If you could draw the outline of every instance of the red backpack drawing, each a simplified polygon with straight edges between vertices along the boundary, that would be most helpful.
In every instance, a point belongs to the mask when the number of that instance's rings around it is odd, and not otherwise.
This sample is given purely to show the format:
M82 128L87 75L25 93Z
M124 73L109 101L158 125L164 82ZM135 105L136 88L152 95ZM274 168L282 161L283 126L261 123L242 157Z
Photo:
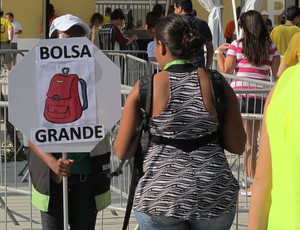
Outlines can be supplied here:
M75 74L69 74L69 67L62 68L62 73L54 75L51 80L47 94L47 98L45 104L44 116L47 121L54 123L68 123L73 122L79 119L82 115L83 110L87 109L88 105L87 96L87 86L85 80L81 79ZM82 105L80 99L78 86L80 82L81 87L82 99Z

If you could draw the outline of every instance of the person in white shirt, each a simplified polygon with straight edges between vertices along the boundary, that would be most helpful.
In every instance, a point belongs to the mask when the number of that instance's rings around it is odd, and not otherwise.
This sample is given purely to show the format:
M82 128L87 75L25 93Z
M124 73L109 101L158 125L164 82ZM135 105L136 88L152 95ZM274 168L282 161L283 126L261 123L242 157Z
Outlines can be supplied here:
M18 49L17 42L18 35L22 34L22 28L19 22L15 21L14 20L14 16L12 12L8 12L6 15L6 19L9 20L13 27L14 31L14 35L12 39L12 41L10 37L9 40L11 40L11 44L11 49ZM16 58L17 54L15 53L13 54L12 55L13 59L12 60L12 66L15 66L16 62Z

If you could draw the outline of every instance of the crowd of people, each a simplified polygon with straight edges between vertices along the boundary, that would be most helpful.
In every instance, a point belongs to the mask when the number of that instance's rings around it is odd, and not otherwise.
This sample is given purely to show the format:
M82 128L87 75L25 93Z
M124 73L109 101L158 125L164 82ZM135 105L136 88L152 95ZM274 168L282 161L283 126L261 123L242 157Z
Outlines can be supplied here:
M22 28L19 22L15 20L14 19L14 14L11 12L7 12L4 19L4 11L0 10L1 25L0 40L0 48L3 49L12 49L16 50L18 49L17 40L18 35L22 34ZM8 53L4 53L2 59L3 57L3 63L1 60L1 68L0 66L1 70L3 65L5 64L8 70L11 70L12 68L16 63L16 59L17 53L12 53L14 54Z
M153 76L152 112L147 125L149 136L148 145L144 151L143 168L143 175L137 186L133 207L136 219L141 230L230 229L236 213L236 208L240 187L229 166L224 151L239 155L244 154L244 174L246 179L250 178L253 183L246 182L241 194L251 197L249 221L249 229L300 229L300 224L297 218L300 211L300 189L297 185L300 177L300 173L296 163L299 159L299 152L296 146L299 127L299 108L295 103L299 95L297 91L300 55L300 20L300 10L298 6L289 6L285 12L285 23L274 28L267 11L260 12L252 10L242 13L240 7L236 8L238 27L242 33L240 37L235 36L235 20L231 21L225 34L226 42L218 47L212 46L212 34L206 21L198 18L193 11L192 0L175 0L173 7L165 17L162 5L157 5L147 14L145 29L150 29L154 39L148 45L148 60L157 62L161 70ZM96 151L106 162L110 155L111 147L120 159L127 156L128 147L135 138L135 131L143 119L140 112L139 83L138 81L126 99L118 134L112 148L107 135L99 144L92 154L72 153L69 159L63 159L59 153L46 154L30 141L29 167L33 185L33 202L41 211L43 229L61 229L63 225L62 190L61 178L69 175L70 213L70 229L94 229L98 211L109 205L109 199L99 201L99 195L109 191L109 182L94 171L93 157ZM125 36L123 32L125 16L121 9L112 9L108 7L104 16L99 13L92 14L89 26L75 16L69 14L53 18L49 38L89 37L94 44L98 41L101 49L101 40L98 33L103 29L112 31L114 43L112 49L116 49L116 45L126 46L138 39L138 35ZM270 73L277 82L268 96L262 93L236 94L233 90L263 89L263 86L253 85L248 81L233 80L230 85L223 78L222 83L226 97L226 112L222 128L224 141L217 135L220 124L211 86L208 71L212 66L214 54L220 73L234 74L242 79L253 79L261 81L270 81ZM1 48L17 48L17 36L22 33L22 26L15 21L13 13L8 12L5 20L1 11L1 24L6 24L8 33L1 35ZM253 120L242 120L241 113L264 114L263 123ZM7 65L15 65L15 56L4 55ZM104 190L99 191L99 185L95 181L108 185ZM260 143L258 138L261 127ZM67 26L61 27L62 22Z

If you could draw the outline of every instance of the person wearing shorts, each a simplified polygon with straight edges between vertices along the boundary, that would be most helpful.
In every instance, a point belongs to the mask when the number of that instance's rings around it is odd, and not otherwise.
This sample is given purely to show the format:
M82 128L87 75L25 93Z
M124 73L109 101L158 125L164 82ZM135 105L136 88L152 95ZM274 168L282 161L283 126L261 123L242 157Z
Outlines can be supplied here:
M9 40L9 34L11 39L13 38L13 27L11 23L5 18L3 18L4 13L1 9L0 11L0 49L11 49L11 40ZM9 53L5 53L2 55L4 63L1 63L1 69L3 64L6 64L9 71L11 68L11 60L12 62L11 54Z
M14 33L14 35L12 39L10 39L11 43L11 49L17 50L18 48L18 42L17 44L18 35L22 34L22 28L19 22L18 22L14 20L14 16L12 12L8 12L7 14L6 12L6 19L9 20L13 27ZM15 66L16 62L17 53L13 53L12 56L12 66Z
M277 76L277 73L280 61L280 55L276 47L272 42L268 31L261 15L258 11L250 10L240 15L239 26L243 32L241 38L234 41L230 44L226 43L218 47L218 48L215 52L219 70L224 73L231 74L235 73L239 79L234 79L231 83L232 88L243 92L237 93L237 97L240 101L241 113L263 114L263 107L268 93L261 93L251 92L247 93L247 90L265 89L267 91L269 87L262 84L255 83L248 79L263 81L270 81L269 74L271 69L273 76ZM245 178L246 176L245 190L241 190L241 194L250 196L252 187L247 188L247 179L249 178L253 179L255 174L256 162L257 154L258 150L257 145L258 133L260 129L260 122L255 120L248 120L244 120L244 124L247 134L247 139L245 155ZM223 52L227 51L226 57L223 56Z

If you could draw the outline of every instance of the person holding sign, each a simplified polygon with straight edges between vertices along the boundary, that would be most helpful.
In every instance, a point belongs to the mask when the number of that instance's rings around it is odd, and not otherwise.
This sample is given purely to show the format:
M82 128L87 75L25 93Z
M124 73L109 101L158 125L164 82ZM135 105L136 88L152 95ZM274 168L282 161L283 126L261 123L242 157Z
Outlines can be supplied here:
M63 212L63 194L62 177L68 176L68 196L69 218L68 222L71 229L84 229L91 230L95 228L97 212L107 207L110 203L110 179L106 176L110 171L110 153L111 149L109 135L106 135L102 141L93 149L91 153L83 153L81 152L68 154L68 159L63 159L61 153L45 153L37 146L29 141L30 153L28 158L30 174L32 182L32 202L41 212L41 216L43 229L63 229L64 225ZM90 36L90 27L77 17L69 14L58 17L54 20L50 27L49 38L65 38Z

